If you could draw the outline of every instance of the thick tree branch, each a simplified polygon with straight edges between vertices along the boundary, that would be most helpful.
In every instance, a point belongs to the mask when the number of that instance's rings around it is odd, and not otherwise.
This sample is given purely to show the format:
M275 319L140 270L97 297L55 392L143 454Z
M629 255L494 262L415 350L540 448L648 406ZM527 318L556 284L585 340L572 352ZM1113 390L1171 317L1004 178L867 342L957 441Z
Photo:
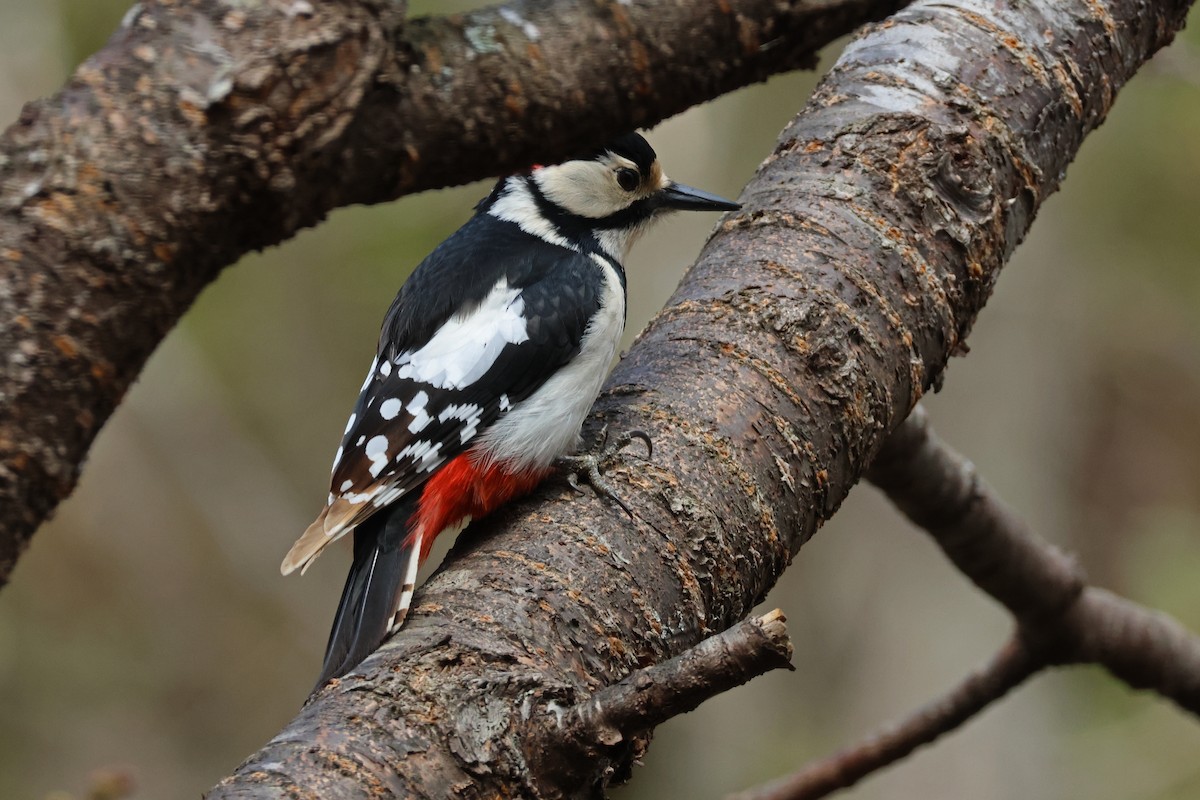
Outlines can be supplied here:
M29 104L0 140L0 476L0 585L33 532L75 484L87 448L156 345L219 270L247 252L280 242L339 206L388 200L404 193L476 179L556 156L667 116L769 75L813 63L818 48L900 4L881 0L678 2L517 2L463 16L405 22L404 4L386 0L335 0L319 3L287 0L233 5L215 0L137 4L105 48L84 63L58 95Z
M352 673L318 693L285 730L212 792L211 798L300 796L344 797L587 796L625 769L632 754L620 744L570 771L585 777L561 783L537 767L535 748L557 724L553 709L576 704L638 668L668 659L743 618L770 587L802 544L835 509L968 332L1002 265L1089 131L1103 119L1118 89L1183 23L1187 2L1024 0L1018 4L944 1L911 7L853 42L742 195L743 210L720 227L670 303L617 368L596 409L596 424L647 430L655 440L656 462L612 472L637 513L633 522L599 502L578 499L557 483L467 532L444 567L423 587L407 627Z

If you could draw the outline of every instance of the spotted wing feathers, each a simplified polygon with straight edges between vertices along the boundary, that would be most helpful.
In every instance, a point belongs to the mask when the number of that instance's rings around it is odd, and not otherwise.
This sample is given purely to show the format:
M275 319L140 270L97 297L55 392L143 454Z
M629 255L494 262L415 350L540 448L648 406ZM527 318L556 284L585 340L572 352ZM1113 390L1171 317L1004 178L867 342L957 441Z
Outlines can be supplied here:
M289 553L281 568L285 575L298 568L303 571L326 545L374 514L422 485L437 468L466 449L466 445L505 411L512 401L505 395L478 402L472 399L474 391L440 387L402 376L393 364L389 371L385 361L383 367L374 366L345 434L332 472L330 500Z

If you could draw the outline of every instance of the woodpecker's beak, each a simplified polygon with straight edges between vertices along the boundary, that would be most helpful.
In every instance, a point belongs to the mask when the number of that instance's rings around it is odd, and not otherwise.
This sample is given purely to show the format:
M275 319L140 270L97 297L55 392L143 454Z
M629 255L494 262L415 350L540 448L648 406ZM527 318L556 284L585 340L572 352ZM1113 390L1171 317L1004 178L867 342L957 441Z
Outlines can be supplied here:
M662 207L671 209L686 210L730 211L739 209L740 205L736 203L699 189L671 181L660 193Z

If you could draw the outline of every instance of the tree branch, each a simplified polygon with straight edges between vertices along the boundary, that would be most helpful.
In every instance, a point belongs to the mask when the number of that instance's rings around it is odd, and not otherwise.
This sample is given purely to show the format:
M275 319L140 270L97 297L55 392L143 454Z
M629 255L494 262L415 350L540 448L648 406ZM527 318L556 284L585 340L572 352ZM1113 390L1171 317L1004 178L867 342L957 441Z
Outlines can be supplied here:
M984 669L976 673L949 694L895 726L875 734L841 752L809 764L791 776L736 796L738 800L813 800L848 787L959 726L1035 672L1059 664L1099 664L1132 687L1152 690L1200 716L1200 639L1166 614L1151 611L1102 589L1086 585L1086 578L1074 559L1036 536L978 475L973 465L943 442L930 429L926 412L920 405L883 445L867 475L911 521L925 529L957 568L984 591L1007 607L1017 620L1017 632Z
M977 474L972 464L939 439L929 427L926 412L919 406L883 448L867 476L914 522L928 531L958 569L1015 615L1026 639L1045 644L1045 663L1097 663L1133 687L1153 690L1200 716L1200 639L1167 615L1147 609L1097 587L1087 586L1084 574L1073 558L1031 533L1022 521Z
M1036 626L1046 619L1058 618L1078 599L1086 584L1086 576L1075 559L1032 533L1023 520L981 479L972 463L949 447L931 431L924 408L920 405L884 444L866 476L915 524L928 532L957 568L987 594L999 601L1020 621Z
M554 158L782 71L813 64L816 49L900 4L878 0L835 0L825 3L730 0L724 3L520 2L453 17L405 21L404 4L386 0L237 4L194 0L137 4L104 49L86 61L58 95L29 104L0 140L0 443L0 586L35 529L73 488L89 445L161 339L219 271L245 253L282 241L341 205L389 200L405 193L496 175L535 160Z
M910 8L853 41L742 195L743 210L722 224L675 295L614 372L592 423L648 431L659 460L610 473L636 512L633 520L553 483L467 532L440 571L422 588L406 628L349 675L318 693L287 728L215 789L210 798L301 796L343 797L582 796L624 772L633 754L619 746L571 771L588 777L559 783L532 762L528 748L552 734L555 708L574 704L641 667L668 659L746 616L817 527L837 506L970 329L1000 269L1087 133L1103 119L1119 86L1183 24L1187 2L1024 0L1018 4L943 1Z
M767 671L783 667L794 669L791 664L792 645L786 631L784 614L777 609L763 616L744 621L724 632L704 640L682 654L660 664L635 671L616 684L602 688L589 698L564 711L556 729L550 731L539 752L532 758L558 783L569 783L587 775L555 774L595 760L622 742L636 743L637 737L670 718L692 711L707 699L741 685Z
M1062 619L1059 625L1047 629L1046 633L1062 635L1067 639L1060 659L1066 663L1102 665L1112 674L1133 688L1153 691L1195 715L1200 715L1200 638L1167 614L1146 608L1098 587L1088 587L1079 600Z

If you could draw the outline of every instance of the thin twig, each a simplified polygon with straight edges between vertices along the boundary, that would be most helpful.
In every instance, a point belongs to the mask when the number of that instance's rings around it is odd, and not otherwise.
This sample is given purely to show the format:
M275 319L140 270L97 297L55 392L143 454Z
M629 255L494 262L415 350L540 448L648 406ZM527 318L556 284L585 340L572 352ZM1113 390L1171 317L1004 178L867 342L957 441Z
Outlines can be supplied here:
M678 656L659 664L635 671L619 682L599 690L587 700L568 709L554 732L554 746L587 749L614 745L678 715L692 711L706 700L742 684L768 671L784 667L791 669L792 644L788 636L783 612L776 609L760 617L749 619L701 642Z
M973 465L931 432L925 411L919 406L885 443L867 475L911 521L925 529L957 568L975 584L1006 607L1017 620L1018 632L990 662L944 697L842 752L808 765L795 774L736 796L738 800L813 800L849 786L959 726L1035 672L1051 665L1097 663L1133 688L1153 690L1191 712L1200 715L1200 639L1169 616L1086 584L1086 575L1073 557L1036 536L978 475Z
M1026 636L1044 642L1054 663L1098 663L1133 687L1153 690L1195 714L1200 714L1200 639L1168 615L1148 609L1098 588L1087 586L1085 575L1073 557L1036 536L976 473L974 466L930 431L926 412L919 406L884 445L868 476L912 521L927 530L958 569L984 591L1006 606L1018 619Z
M1097 663L1133 688L1153 691L1196 715L1200 715L1200 638L1168 614L1147 608L1099 587L1088 587L1078 602L1054 625L1047 628L1046 635L1059 635L1067 643L1066 656L1071 663Z
M919 405L884 443L867 475L912 522L927 531L959 570L985 592L1003 604L1017 619L1035 624L1039 618L1058 616L1078 598L1086 583L1086 576L1074 557L1040 539L977 473L974 464L948 446L931 430L925 410Z
M598 691L587 701L573 707L564 720L563 729L571 739L591 740L610 745L631 734L647 730L673 717L692 711L705 700L743 684L765 672L784 667L791 669L792 646L785 627L786 618L778 608L763 616L747 620L662 663L635 671L621 681Z
M1040 669L1046 661L1017 633L990 660L972 673L950 692L914 712L908 717L869 736L853 746L814 762L792 775L775 782L733 796L729 800L813 800L851 786L864 777L897 761L959 726Z

